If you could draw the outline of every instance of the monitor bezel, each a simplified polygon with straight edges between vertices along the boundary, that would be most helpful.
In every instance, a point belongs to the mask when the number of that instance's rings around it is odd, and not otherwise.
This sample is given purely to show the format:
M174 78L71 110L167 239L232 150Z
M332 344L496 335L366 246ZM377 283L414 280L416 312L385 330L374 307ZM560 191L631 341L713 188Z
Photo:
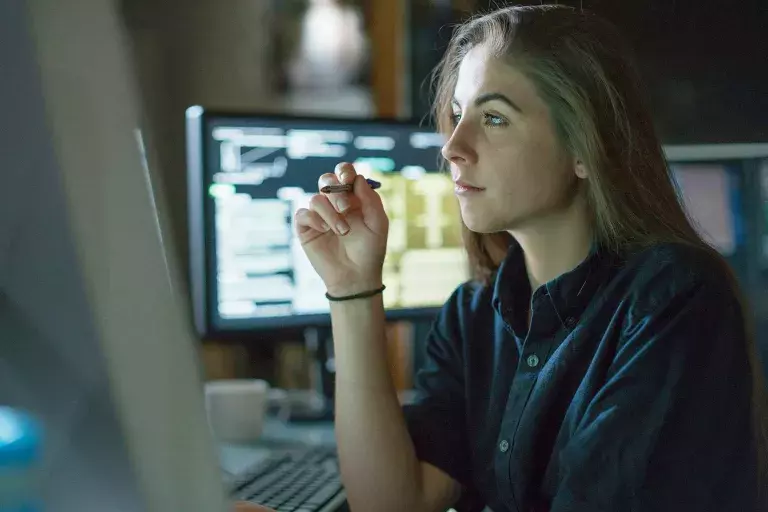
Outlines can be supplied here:
M214 320L213 285L209 277L214 270L213 265L216 247L206 242L211 236L213 214L209 211L205 197L205 163L208 158L206 141L209 123L214 120L231 119L302 122L325 122L364 126L374 124L395 126L434 131L432 127L416 120L406 120L386 118L361 118L287 114L283 113L231 111L192 106L187 109L186 122L189 264L190 292L195 330L204 339L268 339L278 332L300 332L306 328L331 326L330 313L310 314L244 320L242 328L236 326L224 328L216 325ZM442 308L438 307L387 309L386 316L387 321L431 321Z

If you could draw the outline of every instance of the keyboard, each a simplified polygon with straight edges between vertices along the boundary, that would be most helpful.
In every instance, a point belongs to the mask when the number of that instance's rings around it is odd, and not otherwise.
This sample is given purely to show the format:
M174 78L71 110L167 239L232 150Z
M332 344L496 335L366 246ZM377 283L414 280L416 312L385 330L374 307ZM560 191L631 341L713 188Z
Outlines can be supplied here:
M251 502L274 509L278 512L334 512L344 504L346 500L340 478L338 462L335 450L324 446L278 451L240 475L232 484L230 494L234 500Z

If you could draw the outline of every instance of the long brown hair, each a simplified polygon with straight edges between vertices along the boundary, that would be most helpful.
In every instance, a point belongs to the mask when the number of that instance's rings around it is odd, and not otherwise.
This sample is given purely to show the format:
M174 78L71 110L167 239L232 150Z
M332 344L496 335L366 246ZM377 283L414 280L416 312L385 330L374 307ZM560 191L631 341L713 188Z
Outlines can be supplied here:
M590 172L586 193L597 244L617 252L627 252L664 242L675 242L701 247L720 262L742 306L753 382L752 398L755 432L762 482L768 473L768 398L749 310L734 274L724 258L701 238L680 202L679 195L654 127L639 76L626 45L613 25L590 13L564 6L542 5L507 7L473 18L457 27L441 63L435 71L435 92L434 115L439 130L446 135L452 131L452 99L461 62L469 50L483 44L497 57L506 59L533 82L541 98L547 103L558 138L571 155L576 155ZM488 284L500 263L499 258L513 241L509 233L479 234L464 227L464 239L475 279Z

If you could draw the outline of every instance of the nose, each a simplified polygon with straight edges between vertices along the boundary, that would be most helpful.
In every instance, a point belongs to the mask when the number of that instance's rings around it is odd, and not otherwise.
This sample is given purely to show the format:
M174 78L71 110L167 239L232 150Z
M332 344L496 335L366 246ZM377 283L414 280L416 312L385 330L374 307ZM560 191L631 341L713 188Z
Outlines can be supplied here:
M461 126L457 126L446 143L442 148L441 153L443 157L450 162L457 165L471 165L477 163L477 154L469 140L467 130Z

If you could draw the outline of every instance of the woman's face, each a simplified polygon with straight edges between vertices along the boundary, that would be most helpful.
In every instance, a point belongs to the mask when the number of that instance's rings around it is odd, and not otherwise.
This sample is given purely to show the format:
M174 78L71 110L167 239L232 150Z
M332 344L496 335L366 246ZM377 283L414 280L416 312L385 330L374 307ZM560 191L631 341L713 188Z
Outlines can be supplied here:
M463 220L470 230L483 233L518 230L536 226L542 219L567 212L578 192L578 180L587 177L583 167L568 155L557 139L548 107L538 95L532 82L512 66L490 55L484 46L477 46L468 53L461 64L453 100L454 129L441 154L449 161Z

